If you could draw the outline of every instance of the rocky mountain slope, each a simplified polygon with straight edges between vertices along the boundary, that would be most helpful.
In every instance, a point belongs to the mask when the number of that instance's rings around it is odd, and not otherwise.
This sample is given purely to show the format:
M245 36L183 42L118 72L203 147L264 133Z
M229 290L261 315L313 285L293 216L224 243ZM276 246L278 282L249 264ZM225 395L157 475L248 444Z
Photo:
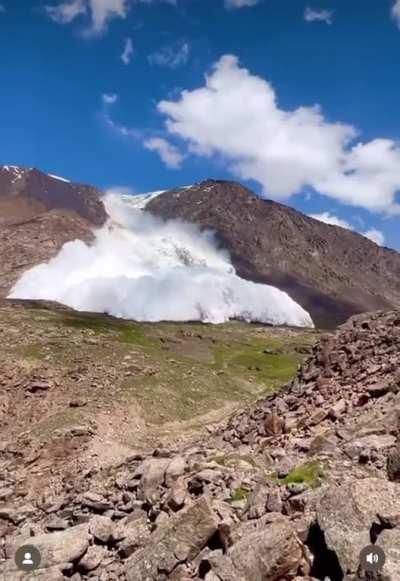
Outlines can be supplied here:
M359 234L315 220L286 206L259 198L246 188L236 183L209 180L188 188L168 191L150 198L145 209L166 218L179 218L216 230L223 245L230 251L233 263L241 277L260 282L271 284L285 291L310 313L315 323L320 326L332 326L345 321L351 314L383 308L400 306L400 253L380 247Z
M0 216L2 222L18 221L26 219L49 210L60 209L74 212L87 220L95 226L100 226L106 221L106 213L100 198L100 191L89 185L74 183L62 178L44 173L35 168L24 168L17 166L0 166Z
M229 325L220 327L155 325L141 326L45 305L15 302L2 305L5 326L2 383L3 406L18 408L2 435L0 501L1 581L24 579L12 560L17 547L28 542L40 548L42 565L34 578L45 581L94 579L104 581L317 581L396 580L400 578L398 553L400 512L400 376L400 310L355 316L333 334L323 335L290 384L203 431L184 436L169 424L168 437L158 430L159 441L136 446L134 437L117 450L114 439L125 433L129 411L126 387L113 388L114 398L102 401L99 395L122 376L140 378L141 405L145 405L147 378L155 378L159 389L151 388L150 407L165 395L160 411L183 382L194 400L210 368L216 381L228 373L228 384L236 377L236 389L250 389L264 382L276 358L290 352L309 351L308 332ZM373 542L387 553L383 573L371 575L359 566L359 550ZM58 426L40 443L36 429L57 412L56 399L74 414L74 421ZM166 393L168 370L184 363L187 367L178 383L172 376ZM126 419L110 408L120 396ZM208 368L206 352L213 352L219 367ZM86 410L98 402L97 419ZM92 351L101 350L102 355L94 361ZM112 445L111 426L117 426ZM24 333L10 332L23 325Z
M88 242L93 238L92 231L94 226L100 226L106 221L106 212L100 197L100 192L91 186L72 183L60 178L45 174L34 168L29 169L16 166L0 166L0 254L2 258L0 265L0 296L6 296L15 282L24 271L39 263L46 261L56 255L65 242L78 238Z

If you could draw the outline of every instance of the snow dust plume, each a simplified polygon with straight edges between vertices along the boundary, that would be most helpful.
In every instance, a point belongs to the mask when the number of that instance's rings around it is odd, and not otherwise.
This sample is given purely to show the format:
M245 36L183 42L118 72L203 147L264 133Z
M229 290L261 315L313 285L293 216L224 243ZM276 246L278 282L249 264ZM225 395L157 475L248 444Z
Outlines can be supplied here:
M106 225L95 232L95 243L90 246L79 240L66 243L55 258L24 273L12 290L10 298L54 300L78 310L104 312L120 317L143 321L180 321L199 320L204 322L221 323L231 319L277 324L287 324L299 326L313 326L310 315L285 293L273 287L246 281L238 277L227 253L219 248L212 232L201 232L196 226L173 220L165 221L144 212L116 194L106 197L105 202L110 219Z

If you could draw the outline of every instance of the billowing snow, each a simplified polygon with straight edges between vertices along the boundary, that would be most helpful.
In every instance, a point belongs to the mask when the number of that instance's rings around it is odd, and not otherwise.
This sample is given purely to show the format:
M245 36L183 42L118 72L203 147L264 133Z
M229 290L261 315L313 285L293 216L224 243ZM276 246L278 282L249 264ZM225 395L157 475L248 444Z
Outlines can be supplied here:
M48 176L58 180L66 183L70 183L70 180L66 180L68 179L55 175L51 174L48 174Z
M140 204L136 207L123 196L111 195L104 200L111 220L95 233L95 242L91 247L81 241L67 242L55 258L26 272L16 284L9 297L14 298L55 300L77 309L109 313L115 316L143 321L178 321L199 320L204 322L219 323L234 319L275 324L288 324L298 326L313 326L310 315L285 293L273 287L244 280L238 277L227 253L219 248L212 232L201 232L196 226L178 221L164 221L142 211Z

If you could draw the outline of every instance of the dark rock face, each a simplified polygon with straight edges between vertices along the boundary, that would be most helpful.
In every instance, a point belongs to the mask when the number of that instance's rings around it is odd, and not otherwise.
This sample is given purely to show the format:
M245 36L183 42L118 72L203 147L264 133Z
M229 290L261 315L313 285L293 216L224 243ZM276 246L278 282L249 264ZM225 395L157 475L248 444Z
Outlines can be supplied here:
M400 255L395 251L379 247L367 239L353 232L317 221L281 204L259 198L246 188L236 183L210 180L185 189L168 191L150 201L146 207L148 211L166 218L180 218L215 230L223 246L229 250L234 265L241 277L255 281L273 285L287 292L309 312L318 326L329 327L343 322L352 314L383 308L400 306Z
M88 221L73 212L58 210L51 210L26 219L22 221L0 225L0 253L2 258L0 264L0 297L7 296L13 285L24 272L37 264L44 262L55 256L66 242L79 239L89 243L93 240L92 228Z
M6 296L23 272L35 265L48 260L57 254L65 242L77 239L89 242L93 239L92 228L103 225L107 217L103 203L100 198L100 192L91 186L70 183L43 173L35 169L27 169L14 166L2 166L0 170L0 254L2 258L0 265L0 297Z
M101 193L94 187L87 185L68 182L44 173L34 168L23 168L16 166L0 166L0 221L11 222L23 220L42 212L56 209L74 212L95 226L100 226L104 224L107 217L104 206L100 198Z

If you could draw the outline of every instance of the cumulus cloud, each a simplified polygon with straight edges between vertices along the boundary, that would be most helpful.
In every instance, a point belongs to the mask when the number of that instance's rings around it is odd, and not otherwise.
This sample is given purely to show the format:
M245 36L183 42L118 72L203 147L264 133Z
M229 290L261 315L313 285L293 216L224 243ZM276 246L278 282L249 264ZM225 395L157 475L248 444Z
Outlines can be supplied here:
M394 19L400 29L400 0L396 0L393 5L391 11L393 19Z
M333 12L325 9L323 10L312 9L311 7L307 6L304 12L304 20L307 22L324 22L330 25L333 21Z
M250 7L254 6L260 2L260 0L225 0L225 5L227 9L236 9L244 7Z
M227 253L219 249L211 232L201 232L196 226L176 221L163 221L130 206L119 197L110 195L106 200L107 210L112 220L95 233L95 242L90 247L81 241L67 242L55 258L26 272L12 290L10 297L55 300L76 309L110 313L116 316L141 321L182 321L197 320L213 323L221 323L231 319L303 326L313 326L310 316L285 293L273 287L243 280L237 276Z
M177 169L181 167L182 162L184 158L176 146L164 139L159 137L152 137L144 141L144 145L148 150L153 151L158 153L160 157L167 167L173 169Z
M81 15L86 14L87 10L86 0L71 0L71 1L62 3L56 6L45 6L45 9L50 18L55 22L62 24L67 24L71 22Z
M348 222L326 211L319 214L310 214L309 216L327 224L337 226L354 231L356 230L354 226ZM375 243L380 246L384 245L385 239L384 234L379 230L375 228L372 228L365 232L357 232Z
M392 140L379 138L366 142L357 141L357 131L352 125L327 120L319 106L302 106L290 111L280 107L275 90L271 84L240 66L237 57L225 54L214 65L203 86L194 90L183 90L175 100L164 100L158 103L158 111L165 116L165 126L169 133L182 139L191 153L206 157L220 156L234 174L243 179L256 181L261 184L265 195L284 199L301 192L306 186L343 203L362 207L372 211L400 214L400 206L395 199L400 186L400 146Z
M102 100L104 104L108 105L116 103L118 99L118 95L114 93L112 94L103 93L102 96Z
M190 46L186 41L176 46L167 46L160 49L160 50L148 55L148 60L150 64L173 69L186 64L188 62L190 55Z
M131 61L134 52L132 39L128 37L125 41L124 45L124 49L121 55L121 60L125 65L129 65Z

